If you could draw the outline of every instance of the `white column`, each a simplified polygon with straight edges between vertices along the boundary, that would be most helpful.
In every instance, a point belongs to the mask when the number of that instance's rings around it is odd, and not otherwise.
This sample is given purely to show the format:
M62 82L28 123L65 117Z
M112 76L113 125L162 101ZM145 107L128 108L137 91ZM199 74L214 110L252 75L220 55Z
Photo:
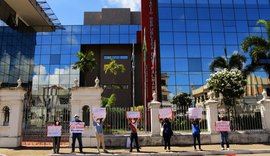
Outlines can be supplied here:
M211 99L209 100L207 100L205 104L206 106L206 112L207 124L208 132L213 133L215 133L215 122L216 122L218 118L217 119L218 114L217 109L218 101Z
M95 107L99 107L101 102L101 94L103 91L103 89L97 86L95 87L76 87L72 89L72 94L70 102L71 104L71 120L75 119L74 118L74 115L77 114L80 116L80 120L82 120L82 115L83 109L82 111L83 106L89 106L90 110L90 125L86 127L85 128L84 132L82 135L83 146L89 146L93 147L96 146L95 130L94 129L92 122L92 108ZM70 145L72 141L72 140L70 137Z
M4 123L0 123L0 147L17 147L21 145L21 137L23 117L23 102L25 91L21 88L16 88L12 89L0 89L0 113L2 113L2 109L6 106L9 107L10 111L9 126L5 126L1 125ZM3 117L3 114L0 115ZM4 119L0 120L3 121L3 120Z
M257 102L259 104L260 104L261 117L262 125L263 129L269 132L270 132L270 120L269 116L270 112L270 97L268 97L265 90L263 90L262 95L263 95L263 99Z
M158 113L158 111L160 107L161 103L157 101L150 101L152 102L148 103L148 107L150 108L151 116L151 135L154 136L160 135L160 124L158 116L159 111Z

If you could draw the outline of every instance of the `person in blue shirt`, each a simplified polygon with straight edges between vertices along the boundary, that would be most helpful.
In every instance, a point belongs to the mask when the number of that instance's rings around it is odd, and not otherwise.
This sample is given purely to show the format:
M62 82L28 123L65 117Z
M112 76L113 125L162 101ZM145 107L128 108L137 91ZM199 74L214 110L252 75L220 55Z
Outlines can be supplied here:
M83 152L82 148L83 150L82 140L82 133L72 133L72 151L70 152L74 153L75 151L75 145L76 139L77 139L79 143L79 147L80 153L84 153ZM79 120L79 115L75 114L74 117L76 119L71 122L81 122L83 121Z
M105 148L104 136L103 131L104 119L102 118L98 119L92 121L94 121L93 124L95 127L96 136L97 142L97 149L99 154L100 152L100 142L102 145L104 153L108 153L108 152Z
M163 133L164 145L164 149L167 150L167 145L168 147L168 151L172 150L171 149L170 141L171 139L172 134L173 136L172 126L170 120L167 118L166 117L163 123L162 122L163 128Z
M197 150L196 145L196 139L197 139L200 152L201 151L202 151L201 147L200 138L200 132L199 121L200 123L199 119L194 119L196 120L192 120L192 130L193 140L194 150Z

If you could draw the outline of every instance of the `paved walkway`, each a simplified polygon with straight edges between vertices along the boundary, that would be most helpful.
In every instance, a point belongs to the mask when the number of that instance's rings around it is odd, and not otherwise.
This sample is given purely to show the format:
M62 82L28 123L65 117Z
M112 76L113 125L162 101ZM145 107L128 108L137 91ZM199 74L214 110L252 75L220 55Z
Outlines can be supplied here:
M230 150L231 151L220 151L220 147L217 143L216 145L202 145L203 151L194 151L192 146L187 146L183 147L175 146L172 147L172 152L166 152L162 146L146 147L142 147L140 153L135 152L129 153L129 149L116 149L110 148L107 150L111 153L107 154L101 153L101 155L140 155L138 156L145 155L162 155L170 156L183 155L192 156L215 155L220 155L231 156L240 155L245 156L250 155L254 156L258 155L270 155L270 145L258 144L232 144ZM10 148L0 148L0 156L49 156L47 155L54 156L61 155L65 156L84 155L98 155L96 148L84 148L85 153L81 154L81 153L76 153L70 154L70 148L60 148L60 154L52 154L52 148L18 148L14 149ZM78 152L78 148L75 150Z

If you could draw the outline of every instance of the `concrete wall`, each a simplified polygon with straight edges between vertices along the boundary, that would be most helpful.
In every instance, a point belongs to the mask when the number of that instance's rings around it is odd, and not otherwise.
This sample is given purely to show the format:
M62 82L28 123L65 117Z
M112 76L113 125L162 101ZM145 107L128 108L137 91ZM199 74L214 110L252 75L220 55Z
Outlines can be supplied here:
M15 147L20 146L21 140L22 125L23 113L23 100L25 92L22 88L14 89L10 90L12 89L6 88L8 89L0 89L0 114L1 112L0 119L0 147ZM4 127L3 122L3 116L2 111L5 106L9 107L10 111L9 125Z
M140 24L141 22L141 13L139 12L131 12L129 8L104 8L103 7L102 12L85 12L84 15L84 25L101 25L99 24L106 25L121 25Z
M263 131L251 131L249 132L231 132L229 135L229 142L232 143L250 144L255 143L269 143L270 141L270 134ZM105 142L106 146L111 147L126 147L127 137L128 139L129 135L105 135ZM175 146L188 145L193 145L193 137L191 133L176 133L171 139L171 145ZM164 144L163 138L160 136L151 136L151 134L147 135L140 135L140 133L138 137L139 139L139 144L142 146L160 146ZM220 134L218 133L213 134L207 133L202 133L201 136L201 144L219 144L220 142Z

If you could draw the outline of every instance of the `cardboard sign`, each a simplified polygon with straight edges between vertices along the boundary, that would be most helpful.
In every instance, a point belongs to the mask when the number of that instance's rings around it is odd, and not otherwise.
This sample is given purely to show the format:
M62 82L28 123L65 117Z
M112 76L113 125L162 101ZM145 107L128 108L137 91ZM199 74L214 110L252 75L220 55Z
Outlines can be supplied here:
M98 119L101 118L105 119L106 117L106 108L97 107L93 107L95 108L92 108L93 116L94 119Z
M73 133L83 133L85 125L85 123L83 122L70 122L70 132Z
M140 112L138 111L127 111L126 113L126 117L129 119L130 118L141 118Z
M226 132L231 131L230 128L230 121L216 121L215 124L215 130L218 132L225 132L228 131Z
M173 115L172 112L172 108L170 107L166 108L159 109L159 117L160 119L171 118L171 120Z
M61 136L62 130L62 126L57 126L51 125L47 127L47 136L50 137L54 137Z
M189 118L192 119L201 119L202 117L202 108L189 108L188 110L189 114Z

